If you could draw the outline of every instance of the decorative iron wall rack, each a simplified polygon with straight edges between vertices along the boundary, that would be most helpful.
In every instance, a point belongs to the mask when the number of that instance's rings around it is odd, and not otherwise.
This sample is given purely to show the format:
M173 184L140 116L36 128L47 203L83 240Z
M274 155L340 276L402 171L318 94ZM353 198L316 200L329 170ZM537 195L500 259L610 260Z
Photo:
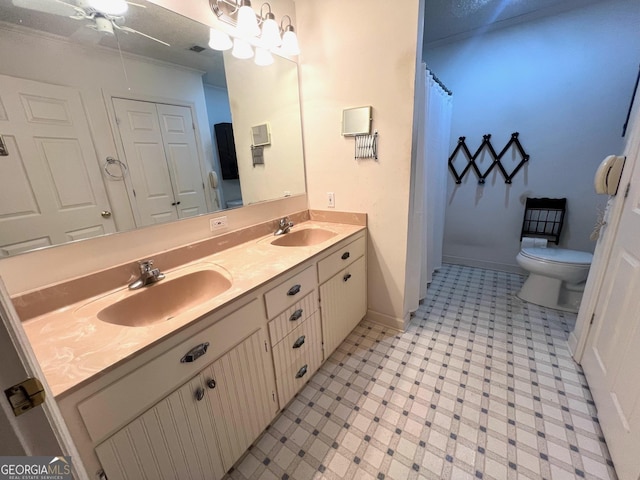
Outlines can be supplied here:
M513 132L509 141L498 155L490 142L491 134L483 135L483 140L480 146L473 155L471 153L465 142L466 137L459 137L458 143L448 160L449 168L455 179L456 184L461 184L464 177L471 169L476 173L480 185L484 184L487 177L496 166L504 178L506 184L511 184L514 177L529 159L529 155L525 152L518 138L520 132ZM521 159L511 173L508 173L501 161L503 157L514 145ZM486 170L483 173L475 161L486 148L493 160ZM453 163L456 156L461 150L469 161L461 173L457 172Z

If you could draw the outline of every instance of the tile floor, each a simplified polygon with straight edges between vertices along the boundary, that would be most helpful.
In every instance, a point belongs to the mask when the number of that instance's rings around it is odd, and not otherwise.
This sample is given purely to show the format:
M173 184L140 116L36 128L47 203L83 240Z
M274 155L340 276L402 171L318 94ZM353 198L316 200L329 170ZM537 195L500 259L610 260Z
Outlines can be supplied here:
M363 321L336 351L226 477L233 480L260 479L380 479L391 480L418 479L616 479L615 474L596 415L596 410L582 371L571 359L566 341L576 316L527 304L514 297L524 279L520 275L446 264L434 277L426 298L406 332L400 333Z

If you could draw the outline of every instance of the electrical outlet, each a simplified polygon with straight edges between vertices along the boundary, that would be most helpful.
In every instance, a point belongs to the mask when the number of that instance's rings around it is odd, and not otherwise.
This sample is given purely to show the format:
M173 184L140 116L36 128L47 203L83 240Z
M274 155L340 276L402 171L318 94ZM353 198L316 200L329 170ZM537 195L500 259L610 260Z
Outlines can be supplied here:
M327 192L327 206L330 208L335 208L335 193L333 192Z
M220 216L222 217L218 217L211 219L210 220L210 227L211 231L227 228L228 225L227 220L227 216Z

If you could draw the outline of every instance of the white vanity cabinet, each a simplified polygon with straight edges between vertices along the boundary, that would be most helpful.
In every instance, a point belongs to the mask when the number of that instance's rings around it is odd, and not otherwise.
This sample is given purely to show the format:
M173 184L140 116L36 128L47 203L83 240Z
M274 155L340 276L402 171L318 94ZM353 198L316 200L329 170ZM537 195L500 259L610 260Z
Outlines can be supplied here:
M322 363L322 341L318 308L316 264L314 264L299 272L265 293L265 300L268 316L270 317L269 328L275 371L277 388L280 405L283 408L308 380Z
M366 286L366 260L365 256L366 240L363 235L318 262L318 271L320 284L319 291L322 322L323 347L325 360L335 350L362 319L365 315L367 307Z
M103 470L108 479L221 479L276 416L305 384L366 313L366 231L360 231L266 282L180 330L83 386L66 393L58 402L85 465L91 473ZM195 353L193 361L181 361L186 355Z
M150 478L159 479L221 479L265 428L273 417L272 394L264 373L264 367L270 359L265 358L262 331L258 331L205 368L195 377L96 447L96 453L109 480Z

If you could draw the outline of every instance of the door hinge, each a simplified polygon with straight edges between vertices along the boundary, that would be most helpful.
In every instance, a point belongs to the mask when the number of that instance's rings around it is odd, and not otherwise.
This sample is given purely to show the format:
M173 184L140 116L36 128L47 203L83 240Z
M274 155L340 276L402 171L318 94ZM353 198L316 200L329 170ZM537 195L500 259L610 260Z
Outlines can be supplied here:
M137 197L135 190L136 189L132 189L132 190L134 197Z
M591 326L594 322L595 316L595 311L592 315L590 322L590 324Z
M268 352L267 342L265 341L264 340L265 352Z
M43 403L46 399L46 395L42 383L36 378L27 378L27 379L5 390L5 394L16 417Z
M631 183L628 183L625 190L624 198L627 198L629 194L631 185Z
M193 124L192 122L192 127L195 132L196 129L194 122Z
M116 117L115 120L116 120L116 124L119 125L121 124L121 121L119 117Z
M275 393L276 392L272 391L272 399L274 403L276 402L276 398Z

